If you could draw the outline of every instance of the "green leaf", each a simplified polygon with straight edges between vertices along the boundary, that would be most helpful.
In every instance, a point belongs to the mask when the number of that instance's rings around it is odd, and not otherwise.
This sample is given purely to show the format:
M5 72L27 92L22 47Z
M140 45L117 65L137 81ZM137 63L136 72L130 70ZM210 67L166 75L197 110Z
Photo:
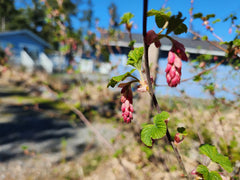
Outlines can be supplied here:
M166 119L167 120L170 116L168 112L164 111L160 112L162 113L156 115L155 117L154 115L153 121L155 124L159 121L164 121L164 123Z
M157 14L155 17L155 21L158 27L161 28L162 28L169 19L169 16L162 14Z
M168 113L163 111L161 114L157 114L153 119L154 124L149 124L144 126L141 132L141 139L144 144L148 146L152 146L152 139L159 139L165 136L166 134L166 129L167 131L165 120L169 118L169 114Z
M233 41L233 45L238 46L240 46L240 39L236 39Z
M207 20L211 19L209 18L214 18L215 16L215 14L208 14L206 17Z
M179 11L178 15L171 16L169 20L168 28L166 34L168 34L172 32L173 30L174 34L176 34L177 35L185 32L186 34L187 30L187 26L182 22L187 18L183 18L182 20L182 13L180 12Z
M199 75L195 76L194 77L193 81L194 81L198 82L202 80L202 77Z
M200 18L202 18L203 14L201 13L195 13L197 14L193 14L193 18L195 19Z
M209 172L207 167L203 165L199 165L196 170L197 172L203 175L204 179L204 180L208 180L209 178Z
M166 12L167 9L157 10L153 9L149 11L148 10L147 16L155 16L155 21L158 27L161 28L164 26L164 25L169 19L171 15L171 12Z
M170 12L165 12L169 9L164 9L158 10L152 9L147 12L147 16L155 16L159 14L161 15L165 15L169 17L171 16L171 12L169 11Z
M178 127L177 130L178 132L185 136L187 135L186 129L183 127Z
M208 40L208 36L202 36L201 40L202 39L204 41Z
M214 146L207 144L203 144L205 145L201 145L199 148L200 153L201 153L209 157L212 161L217 163L221 166L228 172L232 172L233 170L231 163L232 162L228 159L229 158L221 154L219 154L215 146Z
M134 48L136 49L130 51L128 55L128 58L127 65L131 65L137 69L137 70L141 71L142 55L143 57L144 52L144 48L142 47L138 48Z
M135 70L136 69L132 69L131 71L126 73L122 75L112 77L109 82L107 86L107 87L112 86L110 87L115 87L115 85L121 81L123 81L132 74Z
M130 48L134 47L134 45L136 42L136 40L133 40L129 42L129 46Z
M208 168L207 167L203 165L199 165L196 170L198 173L202 174L202 175L204 179L205 180L222 180L221 176L220 175L218 172L214 171L209 172Z
M152 146L152 132L153 130L156 126L152 124L148 124L150 125L145 125L141 132L141 139L144 144L148 146Z
M131 19L135 16L131 13L129 12L126 13L124 13L124 14L121 18L121 22L119 23L120 25L123 24L129 24L130 20Z
M221 21L221 19L217 19L212 22L214 24Z
M187 33L187 26L183 23L182 23L175 29L174 30L174 34L177 35L184 33Z
M209 180L222 180L222 178L219 173L215 171L211 171L209 174Z

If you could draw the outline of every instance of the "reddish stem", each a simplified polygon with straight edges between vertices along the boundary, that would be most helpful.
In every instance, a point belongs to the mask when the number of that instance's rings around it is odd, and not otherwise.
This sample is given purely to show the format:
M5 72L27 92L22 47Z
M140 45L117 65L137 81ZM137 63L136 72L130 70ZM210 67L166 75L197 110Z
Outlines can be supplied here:
M149 60L148 55L148 51L149 47L144 41L144 56L145 68L148 84L149 88L149 92L153 100L153 102L159 114L160 113L161 113L160 107L158 103L155 95L153 89L151 82L150 75ZM184 173L187 179L190 180L190 178L188 175L184 165L180 154L177 148L174 144L169 131L167 127L167 129L166 136L169 144L171 145L174 151L176 157L180 166ZM143 38L144 40L147 32L147 14L148 4L148 0L144 0L143 15Z

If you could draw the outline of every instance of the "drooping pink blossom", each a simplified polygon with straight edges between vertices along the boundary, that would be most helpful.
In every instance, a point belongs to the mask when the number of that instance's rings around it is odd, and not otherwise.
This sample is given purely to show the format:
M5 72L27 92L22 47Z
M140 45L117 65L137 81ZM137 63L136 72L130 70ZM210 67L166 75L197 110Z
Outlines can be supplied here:
M145 43L148 45L150 45L154 42L155 45L158 49L161 45L158 35L152 30L149 30L146 35L144 39Z
M121 93L122 93L121 99L122 107L121 105L122 116L125 123L130 123L132 121L133 117L133 113L134 111L132 103L133 103L133 96L131 88L131 86L132 85L123 83L118 86L121 87L122 87Z
M169 51L168 58L168 63L166 69L165 68L167 82L170 87L176 87L180 82L181 76L181 72L182 62L180 58L172 51Z

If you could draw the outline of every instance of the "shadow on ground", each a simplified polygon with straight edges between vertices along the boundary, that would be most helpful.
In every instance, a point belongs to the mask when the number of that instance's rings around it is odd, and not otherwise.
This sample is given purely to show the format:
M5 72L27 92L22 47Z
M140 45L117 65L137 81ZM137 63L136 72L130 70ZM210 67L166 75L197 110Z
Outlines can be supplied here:
M78 137L84 138L84 132L80 132L87 130L82 124L78 127L73 127L68 120L63 120L50 117L43 111L37 111L32 108L26 109L26 105L16 105L5 103L6 104L1 103L0 106L1 119L0 124L0 162L5 162L14 159L19 158L23 155L23 151L22 146L27 146L33 150L38 153L56 153L61 151L62 146L61 144L63 139L66 140L70 140L69 146L71 146L75 154L78 154L82 152L85 146L86 140ZM8 92L0 92L0 99L15 95ZM24 96L28 95L24 92L17 92Z

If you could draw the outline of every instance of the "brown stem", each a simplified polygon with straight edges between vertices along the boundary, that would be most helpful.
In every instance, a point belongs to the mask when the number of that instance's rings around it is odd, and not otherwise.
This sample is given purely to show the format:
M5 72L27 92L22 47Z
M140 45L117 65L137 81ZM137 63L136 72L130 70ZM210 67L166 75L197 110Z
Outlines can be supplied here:
M147 79L148 84L149 88L149 92L153 100L153 102L159 114L161 111L155 95L153 91L153 89L150 77L150 70L149 66L148 51L149 47L144 41L144 56L145 68ZM169 131L167 127L167 131L166 135L168 142L172 147L174 151L176 157L180 166L184 173L187 179L190 180L190 178L188 175L184 165L180 154L178 150L174 144ZM143 38L144 40L146 35L147 29L147 14L148 4L148 0L144 0L143 15Z

